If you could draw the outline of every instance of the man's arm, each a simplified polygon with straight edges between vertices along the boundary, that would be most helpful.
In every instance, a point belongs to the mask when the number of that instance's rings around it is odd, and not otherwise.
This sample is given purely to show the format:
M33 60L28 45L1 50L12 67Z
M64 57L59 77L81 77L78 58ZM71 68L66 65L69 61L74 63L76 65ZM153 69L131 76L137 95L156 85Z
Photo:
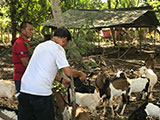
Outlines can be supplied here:
M21 61L24 66L27 67L27 66L29 62L29 57L23 57L25 58L20 58Z
M62 82L62 78L63 79L60 75L57 74L55 78L56 81L61 82Z
M65 67L61 69L63 70L63 71L66 76L71 77L79 77L81 81L82 80L86 80L86 74L81 71L79 71L70 67Z

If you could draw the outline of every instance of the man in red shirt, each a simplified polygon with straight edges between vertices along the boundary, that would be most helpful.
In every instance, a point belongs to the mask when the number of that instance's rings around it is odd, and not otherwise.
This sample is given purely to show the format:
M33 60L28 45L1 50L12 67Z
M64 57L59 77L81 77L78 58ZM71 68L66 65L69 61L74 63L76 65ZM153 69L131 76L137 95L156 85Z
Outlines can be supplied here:
M15 85L17 93L20 91L21 79L29 62L29 60L31 56L31 47L29 41L27 40L33 36L33 27L32 23L28 22L22 22L22 24L20 26L20 32L21 32L19 37L16 40L13 45L12 50L12 59L14 66L14 71L13 78L15 82Z

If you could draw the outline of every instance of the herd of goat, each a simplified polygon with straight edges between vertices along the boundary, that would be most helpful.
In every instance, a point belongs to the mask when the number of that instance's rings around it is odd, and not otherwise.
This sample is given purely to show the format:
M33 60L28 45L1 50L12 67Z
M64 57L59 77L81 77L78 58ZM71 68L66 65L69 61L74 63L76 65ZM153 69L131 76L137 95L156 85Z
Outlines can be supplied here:
M116 75L113 77L109 77L104 71L100 71L95 79L94 84L91 84L89 78L88 79L88 84L83 83L77 78L74 79L75 90L76 104L76 110L75 119L78 120L91 120L90 116L89 112L90 113L94 114L94 116L98 116L97 107L101 102L103 105L103 116L105 116L107 111L107 107L108 103L111 110L111 117L115 118L115 111L119 110L121 104L122 104L122 108L120 114L121 115L123 115L127 106L129 106L129 103L132 96L132 93L138 93L145 102L140 107L135 110L129 115L128 120L147 120L147 117L151 116L159 119L160 120L160 101L158 100L154 100L154 102L149 102L148 99L153 100L153 94L152 96L153 89L158 80L157 76L152 69L148 69L144 66L138 69L140 70L135 73L137 77L133 78L129 78L124 71L118 71ZM60 91L53 93L53 95L56 99L56 108L54 105L55 111L55 116L56 116L55 120L70 120L72 115L72 108L70 105L73 101L71 91L69 87L67 97L62 95ZM1 89L0 93L0 97L6 97L10 99L12 99L15 95L15 90L13 82L9 82L5 80L0 80L0 85ZM117 105L115 109L114 108L113 103L115 99L116 98ZM91 76L94 74L92 72ZM134 75L134 71L132 71L133 73Z
M158 80L157 76L152 69L148 69L144 66L139 69L139 70L136 78L131 78L127 77L126 73L122 71L118 71L116 76L112 77L108 77L104 71L99 72L95 80L95 85L90 85L83 84L80 80L76 79L74 79L75 87L76 104L79 106L77 108L81 107L81 117L80 116L79 117L77 111L77 118L76 120L90 120L89 114L87 118L86 115L86 110L89 110L91 114L98 115L97 110L98 109L96 109L100 102L104 103L103 104L103 116L105 116L107 111L106 107L109 102L109 105L111 109L111 117L114 118L115 116L115 111L119 110L121 104L123 105L120 114L122 116L125 111L126 106L129 105L129 102L133 93L139 93L141 97L142 100L143 98L145 102L138 109L134 110L133 110L132 114L129 115L128 120L147 120L147 117L151 116L152 117L158 118L160 120L160 102L159 100L153 100L157 103L153 102L148 102L148 99L152 100L154 99L152 94L153 90L154 87ZM67 112L65 110L69 111L68 110L70 109L65 109L62 116L66 116L64 118L65 120L69 120L70 118L71 111ZM113 107L113 102L115 97L116 97L118 104L115 110ZM70 103L72 103L72 97L70 93ZM66 114L67 113L69 117L67 119ZM82 114L83 113L84 113L85 119L84 118Z

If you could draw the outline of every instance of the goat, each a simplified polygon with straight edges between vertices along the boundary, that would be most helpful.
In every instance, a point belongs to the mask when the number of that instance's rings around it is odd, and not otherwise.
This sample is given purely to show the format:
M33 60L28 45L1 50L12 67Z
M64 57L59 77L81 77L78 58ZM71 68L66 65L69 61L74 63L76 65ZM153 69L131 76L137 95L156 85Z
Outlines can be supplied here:
M148 69L144 66L143 65L140 69L139 67L139 72L141 76L143 75L148 78L150 79L149 90L150 94L149 98L153 99L152 93L154 85L157 83L158 79L157 75L154 73L152 69Z
M105 98L103 99L107 98L109 100L109 104L111 108L112 116L113 118L115 114L113 108L113 106L112 101L113 103L113 98L114 96L118 96L119 100L119 103L116 109L117 112L119 108L121 103L121 99L120 96L124 97L123 98L123 107L120 114L123 115L125 107L126 107L126 104L129 104L129 97L131 93L131 86L130 81L126 76L124 73L120 73L120 75L118 71L119 76L111 80L107 78L106 77L102 71L98 76L96 80L96 85L99 89L100 93L100 97ZM105 115L106 111L106 102L104 102L104 108L103 115Z
M134 71L132 68L128 74L130 74L127 76L131 79L132 79L136 78L141 77L138 71Z
M142 98L144 98L144 93L146 93L148 98L149 94L149 90L148 92L150 82L149 78L139 77L140 78L130 79L131 85L131 93L135 93L139 92L143 95Z
M0 93L0 97L5 97L9 99L10 100L12 100L13 99L16 92L14 83L12 81L6 80L2 80L1 78L0 83L0 89L1 87ZM6 120L11 120L11 118L7 116L3 113L2 113L0 109L0 117Z
M158 55L159 54L153 53L151 54L149 54L149 56L145 61L145 65L148 69L152 69L154 71L155 70L156 58Z
M145 102L145 103L140 106L139 108L134 111L133 112L129 117L128 120L147 120L147 116L158 117L159 119L160 120L160 105L158 102L157 104Z
M75 90L76 92L85 93L94 93L95 87L94 86L90 84L90 80L88 78L88 81L89 85L84 84L79 78L74 78L74 82Z
M14 96L16 92L14 83L12 81L6 80L0 80L0 89L1 87L0 93L0 97L5 97L11 100Z
M55 119L66 120L70 120L72 116L72 112L70 111L72 111L72 107L70 107L66 101L66 98L63 96L62 95L60 92L60 91L56 92L52 95L55 97L56 101L55 105L54 106L54 113L56 117ZM83 120L84 116L86 120L90 120L89 112L85 109L81 107L77 106L76 107L76 111L75 120Z
M13 119L9 117L0 111L0 118L3 118L5 120L11 120Z
M96 107L98 104L100 100L100 95L98 90L97 87L94 91L94 93L85 93L75 92L76 100L76 104L77 104L83 107L83 108L87 108L93 113L96 115L97 115L96 108ZM71 95L71 99L72 101L72 97Z
M88 110L83 108L80 106L79 105L76 109L75 120L90 120L90 118ZM70 107L69 107L68 111L69 110L70 117L71 116L70 118L72 119L72 115L71 117L72 114L72 109L74 108Z

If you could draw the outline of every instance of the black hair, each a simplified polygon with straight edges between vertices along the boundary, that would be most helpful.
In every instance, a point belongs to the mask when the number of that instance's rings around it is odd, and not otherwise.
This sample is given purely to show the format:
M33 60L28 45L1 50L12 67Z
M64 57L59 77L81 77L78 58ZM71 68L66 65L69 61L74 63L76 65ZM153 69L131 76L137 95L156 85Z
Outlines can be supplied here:
M54 36L58 37L63 38L67 37L67 41L71 40L71 33L68 31L69 30L63 27L56 29L56 31L55 31L53 36Z
M23 21L25 22L22 22L20 26L20 30L23 30L21 29L26 28L27 24L33 25L32 24L32 23L27 21Z
M45 34L44 37L44 41L50 40L51 38L51 34Z

